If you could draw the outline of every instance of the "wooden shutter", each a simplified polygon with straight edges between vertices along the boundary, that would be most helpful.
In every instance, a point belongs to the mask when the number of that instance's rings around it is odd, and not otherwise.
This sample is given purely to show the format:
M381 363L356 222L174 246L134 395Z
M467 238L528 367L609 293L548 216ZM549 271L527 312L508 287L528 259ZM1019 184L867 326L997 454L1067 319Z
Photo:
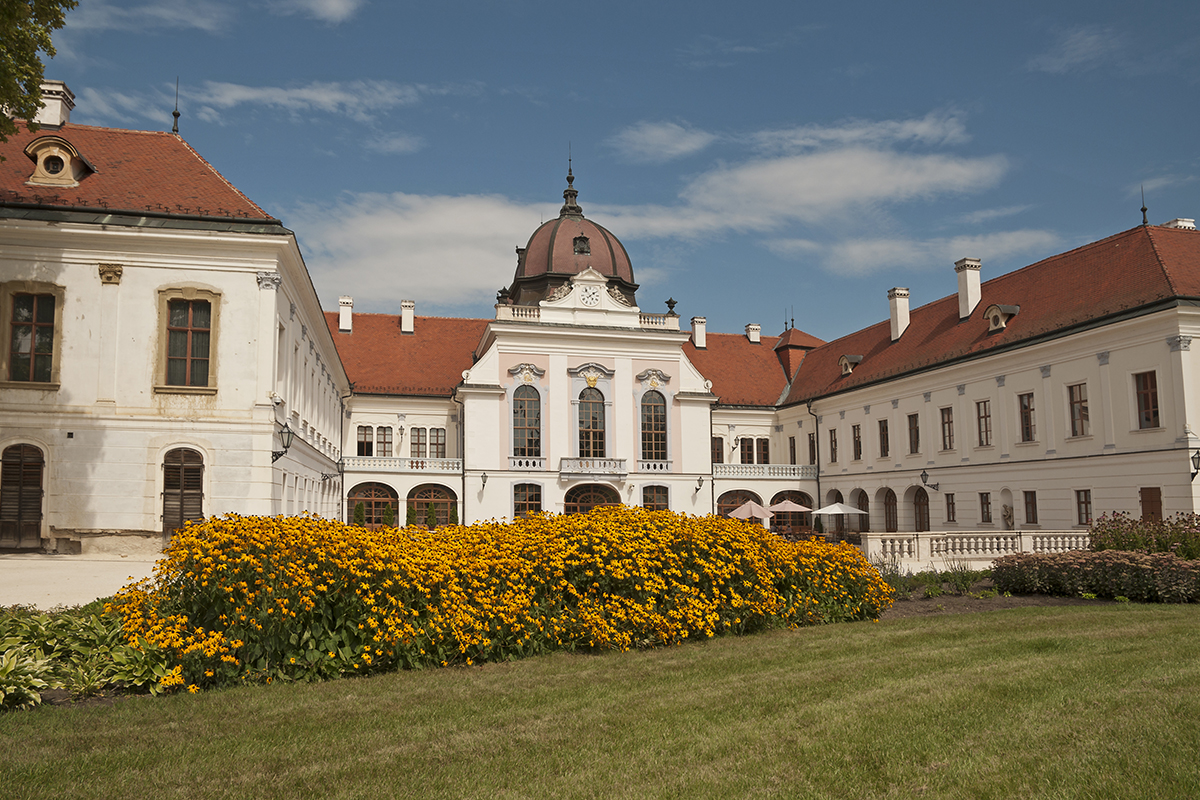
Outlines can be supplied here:
M203 519L203 458L197 451L182 448L169 451L164 458L163 519L163 531L168 534L183 526L186 521L197 521Z
M41 450L31 445L13 445L4 450L0 467L0 547L7 548L35 549L41 547L41 536L44 460Z

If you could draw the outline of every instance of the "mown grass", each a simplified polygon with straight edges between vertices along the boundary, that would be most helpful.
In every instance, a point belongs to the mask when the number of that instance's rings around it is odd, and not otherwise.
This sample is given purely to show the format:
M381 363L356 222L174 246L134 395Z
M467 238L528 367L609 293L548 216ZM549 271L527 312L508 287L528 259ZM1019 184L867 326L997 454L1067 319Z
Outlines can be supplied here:
M843 625L724 638L660 650L591 656L561 654L505 664L403 673L319 684L282 685L119 702L110 706L48 709L0 715L0 783L6 798L413 797L565 798L698 797L1190 798L1200 796L1200 647L1198 607L1122 604L1032 609Z

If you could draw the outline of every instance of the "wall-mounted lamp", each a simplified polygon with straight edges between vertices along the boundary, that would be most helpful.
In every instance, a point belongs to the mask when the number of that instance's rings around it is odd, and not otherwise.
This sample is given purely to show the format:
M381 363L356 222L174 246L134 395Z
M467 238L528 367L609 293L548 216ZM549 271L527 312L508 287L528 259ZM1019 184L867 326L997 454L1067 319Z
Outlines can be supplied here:
M700 475L697 479L696 491L698 492L702 489L704 481L704 477Z
M403 424L398 424L396 430L397 428L397 434L398 438L403 438L405 427Z
M285 422L283 426L278 432L282 448L282 450L272 452L272 463L276 462L286 454L292 445L295 434Z
M938 491L939 484L928 484L928 475L927 471L923 470L919 477L923 485L935 491Z
M488 480L488 476L485 471L481 476L482 487L486 489L486 484Z
M1194 481L1198 474L1200 474L1200 450L1195 451L1190 458L1193 467L1193 471L1191 476L1191 480Z
M322 482L334 479L344 474L345 462L345 458L339 458L336 464L337 472L333 473L322 473L321 478Z

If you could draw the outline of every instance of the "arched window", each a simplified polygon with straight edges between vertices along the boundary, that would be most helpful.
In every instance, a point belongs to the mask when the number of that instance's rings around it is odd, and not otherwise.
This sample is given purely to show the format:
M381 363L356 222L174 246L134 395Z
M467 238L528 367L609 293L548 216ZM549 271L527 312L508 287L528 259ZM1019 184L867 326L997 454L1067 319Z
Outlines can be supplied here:
M541 486L534 484L515 484L514 489L514 518L524 517L542 510Z
M41 534L44 461L42 451L36 446L21 444L5 448L0 465L0 548L39 548L41 544Z
M869 515L869 500L865 491L859 490L856 506L865 513L858 516L858 521L857 530L865 532L870 530Z
M203 457L199 452L184 448L170 450L164 457L163 506L162 516L164 533L169 534L182 527L186 521L197 521L203 519Z
M898 532L898 509L897 496L893 490L888 489L885 495L884 502L885 528L886 532Z
M455 494L447 488L436 484L423 484L409 492L406 505L416 511L416 524L428 526L428 508L433 507L436 526L448 525L450 521L450 509L453 504L457 511L457 499Z
M602 458L606 456L605 441L605 412L603 395L598 389L587 387L579 394L579 458Z
M669 510L669 498L668 489L666 486L653 485L643 487L642 496L642 506L648 510Z
M797 512L777 511L772 518L772 525L782 531L797 532L801 530L811 528L812 523L811 512ZM811 498L805 493L797 491L780 491L772 498L771 505L775 505L786 500L811 509L813 505Z
M915 530L919 532L930 530L930 523L929 500L928 495L925 489L919 487L914 495Z
M844 534L846 527L846 514L835 514L830 516L830 522L833 531L840 534ZM831 503L844 504L844 497L840 491L835 491L832 496Z
M667 416L666 403L662 394L655 390L644 393L641 404L641 421L642 459L650 461L667 461Z
M516 389L513 395L513 455L521 457L540 457L540 433L541 429L540 412L540 395L535 387L523 385Z
M616 490L606 485L586 484L571 488L566 494L564 510L566 514L584 513L597 506L612 505L620 505L620 497Z
M398 493L387 485L378 483L363 483L355 486L348 496L350 519L353 521L357 506L362 505L364 512L364 524L373 529L383 525L385 520L385 508L390 506L394 525L403 525L405 520L398 516Z
M732 490L724 493L718 498L717 505L717 512L719 516L728 517L729 513L736 509L748 501L752 501L761 505L761 498L756 494L746 490Z

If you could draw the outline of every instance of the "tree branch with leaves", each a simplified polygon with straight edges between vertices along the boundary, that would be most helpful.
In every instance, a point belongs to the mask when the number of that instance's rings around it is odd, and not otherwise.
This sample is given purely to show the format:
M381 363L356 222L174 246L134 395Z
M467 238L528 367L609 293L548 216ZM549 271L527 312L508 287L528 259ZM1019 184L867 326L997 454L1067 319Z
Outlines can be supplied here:
M64 25L66 11L76 7L78 0L0 0L0 105L6 112L0 116L0 143L18 131L14 119L32 120L41 108L41 85L45 75L40 53L52 58L55 54L51 33Z

